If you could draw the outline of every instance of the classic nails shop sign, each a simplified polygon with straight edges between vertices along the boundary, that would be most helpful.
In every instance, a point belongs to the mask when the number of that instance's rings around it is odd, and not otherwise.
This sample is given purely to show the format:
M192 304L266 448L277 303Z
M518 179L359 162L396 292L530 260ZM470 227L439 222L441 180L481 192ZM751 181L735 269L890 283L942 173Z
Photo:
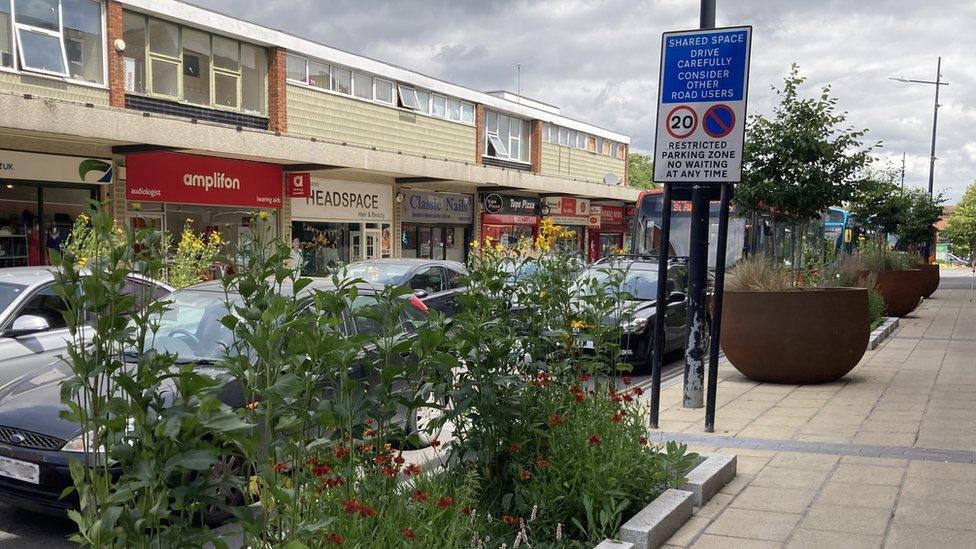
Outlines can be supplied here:
M402 212L401 221L408 223L423 223L470 224L473 220L472 197L468 195L449 193L439 193L404 190L402 194Z
M135 201L259 208L282 208L282 171L279 165L187 154L162 152L126 155L126 188L128 200Z
M392 221L393 187L388 185L339 180L319 179L311 179L308 198L292 198L292 217L297 220L316 221L344 221L361 222Z

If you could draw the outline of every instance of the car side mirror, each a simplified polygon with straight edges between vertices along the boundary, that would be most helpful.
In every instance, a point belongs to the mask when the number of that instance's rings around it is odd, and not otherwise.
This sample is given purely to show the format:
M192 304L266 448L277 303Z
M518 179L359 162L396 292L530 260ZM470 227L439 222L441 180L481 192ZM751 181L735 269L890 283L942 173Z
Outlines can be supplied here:
M50 324L46 318L37 315L25 314L16 318L7 334L7 335L15 337L45 331L50 329Z
M684 301L686 297L684 293L675 291L670 293L668 297L668 303L675 303Z
M426 290L417 288L419 289L417 289L413 290L413 295L420 299L423 299L429 296L429 294Z

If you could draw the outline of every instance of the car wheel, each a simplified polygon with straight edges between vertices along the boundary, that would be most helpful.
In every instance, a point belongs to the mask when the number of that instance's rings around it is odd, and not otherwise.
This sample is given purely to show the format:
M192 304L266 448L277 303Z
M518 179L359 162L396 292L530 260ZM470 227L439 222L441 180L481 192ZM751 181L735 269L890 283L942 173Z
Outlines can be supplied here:
M246 501L247 479L244 473L245 468L243 458L235 454L225 454L220 456L208 475L210 482L214 483L215 487L209 495L214 499L203 511L201 519L208 527L215 527L224 523L234 516L233 509L244 505ZM243 484L237 485L233 482L234 478L242 479Z
M443 431L443 424L433 427L444 415L445 402L438 399L432 394L428 396L427 404L410 411L407 417L407 432L411 446L418 449L430 446L433 441L438 439Z

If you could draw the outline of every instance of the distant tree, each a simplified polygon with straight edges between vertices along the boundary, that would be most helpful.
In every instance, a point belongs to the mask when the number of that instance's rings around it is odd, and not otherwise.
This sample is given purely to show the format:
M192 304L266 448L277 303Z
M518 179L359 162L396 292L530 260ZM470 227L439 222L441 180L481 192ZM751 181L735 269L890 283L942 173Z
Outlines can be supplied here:
M973 258L976 253L976 181L967 188L963 197L953 210L948 219L946 227L942 234L952 245L957 255L967 258Z
M848 204L849 210L860 225L875 232L878 236L879 240L884 241L888 234L896 234L903 222L911 206L907 197L896 182L896 177L892 168L882 169L865 170Z
M898 244L900 249L915 250L922 250L926 244L934 242L936 231L935 225L942 215L945 199L942 193L938 193L931 197L925 189L915 188L904 192L904 199L907 205L907 210L896 232L899 238Z
M638 153L629 153L628 160L629 186L642 189L651 189L661 186L653 182L653 162L650 156Z
M773 88L780 99L770 118L760 115L751 117L748 125L743 157L743 177L735 192L735 202L743 214L760 213L767 215L776 223L791 225L794 239L802 225L821 216L831 206L841 204L852 197L861 180L860 173L868 163L870 150L880 144L867 146L861 142L868 130L846 126L847 113L837 111L837 100L830 96L830 86L824 86L817 97L803 99L798 90L806 79L799 75L798 65L793 64L781 90ZM793 257L792 265L796 266L801 257ZM798 254L795 239L791 249Z

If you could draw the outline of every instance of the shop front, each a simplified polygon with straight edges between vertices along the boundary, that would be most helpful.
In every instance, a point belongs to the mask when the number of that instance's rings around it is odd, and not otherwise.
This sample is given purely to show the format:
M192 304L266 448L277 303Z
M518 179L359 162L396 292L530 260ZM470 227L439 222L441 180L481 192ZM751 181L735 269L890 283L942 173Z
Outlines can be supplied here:
M521 241L527 241L530 246L534 240L538 230L540 206L540 198L505 195L497 193L483 194L482 201L483 212L481 232L483 238L490 238L506 247L514 247Z
M442 259L464 262L473 218L473 197L469 195L441 192L404 190L396 196L401 208L401 256L407 258Z
M562 243L582 255L585 251L586 235L588 225L594 224L590 214L590 200L581 198L560 196L551 196L545 198L542 208L543 215L552 220L553 223L562 227L564 231L570 231L575 233L575 238L568 238L560 239Z
M90 200L100 200L100 188L113 182L114 165L111 159L82 157L8 150L0 150L0 267L49 265L48 249L60 249L67 240L77 216L86 210Z
M628 227L626 220L626 210L624 206L594 205L591 209L591 216L599 218L599 226L590 227L588 241L588 260L592 262L613 255L629 248L627 240Z
M307 197L292 198L292 247L302 253L303 273L310 275L324 275L355 261L392 257L393 187L389 185L342 180L312 178Z
M186 227L199 234L218 232L227 244L224 252L231 258L240 250L247 248L254 237L254 215L257 210L270 214L269 229L276 237L282 203L282 171L279 165L199 155L165 152L149 152L126 155L126 172L127 223L134 228L152 227L170 233L175 241Z

